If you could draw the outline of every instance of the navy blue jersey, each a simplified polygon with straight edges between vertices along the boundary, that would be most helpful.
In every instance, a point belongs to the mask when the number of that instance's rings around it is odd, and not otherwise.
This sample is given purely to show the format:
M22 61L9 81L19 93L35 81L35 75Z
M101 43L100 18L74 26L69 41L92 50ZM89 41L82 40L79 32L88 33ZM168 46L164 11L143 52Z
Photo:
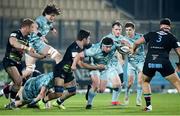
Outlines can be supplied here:
M64 68L62 69L66 72L71 72L71 66L73 62L73 58L80 52L84 50L80 48L76 42L75 40L67 49L61 62L58 64L56 65L60 65L58 67Z
M161 59L169 59L169 53L173 47L174 49L180 46L180 44L177 40L171 33L160 30L155 32L150 32L144 35L145 40L148 45L148 50L147 54L146 59L152 60Z
M7 45L6 49L5 58L11 59L11 60L19 62L23 56L23 50L22 49L18 49L14 47L10 44L9 39ZM13 31L10 35L10 37L12 37L16 38L18 42L24 45L28 46L28 42L27 37L24 37L21 32L20 30L16 30L18 31Z

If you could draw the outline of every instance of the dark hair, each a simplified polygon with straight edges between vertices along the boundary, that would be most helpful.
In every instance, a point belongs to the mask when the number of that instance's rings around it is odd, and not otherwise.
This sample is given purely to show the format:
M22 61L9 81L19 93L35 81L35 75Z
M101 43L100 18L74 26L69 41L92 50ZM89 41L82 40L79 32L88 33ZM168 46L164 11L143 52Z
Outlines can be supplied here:
M34 20L30 19L31 18L27 18L23 20L21 24L21 27L30 26L34 23Z
M125 24L125 28L131 27L131 28L135 29L135 24L132 22L128 22Z
M120 22L120 21L117 20L113 22L112 25L112 29L115 25L119 26L123 27L122 26Z
M59 8L55 8L57 7L53 4L51 5L47 5L42 14L44 17L47 13L47 15L54 13L52 14L60 15L61 11L61 9Z
M89 35L90 37L90 32L86 30L81 29L78 34L77 36L77 40L78 40L82 41L85 37L87 39Z
M113 43L114 43L112 39L108 37L106 37L102 40L101 44L108 45L113 45Z
M165 18L160 21L160 26L162 24L169 25L170 27L171 23L171 20L169 18Z

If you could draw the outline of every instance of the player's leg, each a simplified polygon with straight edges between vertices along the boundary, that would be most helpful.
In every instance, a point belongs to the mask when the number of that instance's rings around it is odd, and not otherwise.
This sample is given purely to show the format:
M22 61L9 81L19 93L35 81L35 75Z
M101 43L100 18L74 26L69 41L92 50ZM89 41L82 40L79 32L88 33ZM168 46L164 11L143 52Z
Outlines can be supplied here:
M51 59L55 60L56 64L57 64L61 61L62 57L62 55L55 49L51 46L44 43L43 44L43 48L38 52L41 54L50 56Z
M137 69L136 71L137 75L137 91L136 104L137 106L141 106L142 104L142 71L144 63L145 62L138 62L140 63L136 64L137 66L136 70Z
M142 104L142 72L139 72L137 75L137 91L136 104L137 106L141 106Z
M10 76L14 83L11 88L10 93L10 97L13 101L16 97L16 95L21 86L22 82L22 78L17 68L15 67L17 66L14 66L6 68L6 70L9 76Z
M65 81L64 87L67 89L67 92L64 92L61 97L58 98L57 101L53 102L53 106L57 106L62 109L67 109L63 106L65 105L63 104L65 100L75 95L76 93L76 81L74 78L72 81L68 82Z
M119 100L119 96L121 91L121 81L119 76L117 72L118 71L111 69L113 70L108 70L111 72L107 73L109 86L110 87L113 89L112 95L112 99L111 104L114 105L119 105L120 104Z
M25 70L22 71L23 78L29 77L34 71L36 66L36 64L35 64L37 59L27 54L25 54L25 62L26 66Z
M128 105L129 103L130 89L133 84L134 84L135 76L136 76L135 73L135 69L129 62L128 64L128 68L127 66L128 75L127 73L128 76L126 80L127 80L125 88L125 96L124 101L125 105Z
M91 73L91 77L92 83L93 84L89 85L86 95L87 105L86 104L86 109L91 109L92 107L93 101L95 96L96 96L100 83L100 78L99 80L100 76L99 78L100 74L99 71L92 71Z
M178 74L174 73L168 76L166 76L166 78L177 90L179 94L180 92L180 78L176 75Z
M116 63L117 64L113 66L112 71L110 71L108 78L110 77L112 78L112 82L109 83L112 83L113 87L112 93L112 97L111 104L114 105L118 105L122 103L119 101L119 97L121 92L122 86L122 84L124 80L123 69L121 64L119 61ZM119 80L118 78L119 76Z
M146 108L143 110L147 111L151 111L152 110L151 99L151 88L150 84L151 78L143 74L142 73L143 82L142 86L144 95L144 97L146 104Z
M57 77L54 79L54 92L53 93L49 93L44 99L44 102L47 102L54 99L61 97L64 91L64 79Z

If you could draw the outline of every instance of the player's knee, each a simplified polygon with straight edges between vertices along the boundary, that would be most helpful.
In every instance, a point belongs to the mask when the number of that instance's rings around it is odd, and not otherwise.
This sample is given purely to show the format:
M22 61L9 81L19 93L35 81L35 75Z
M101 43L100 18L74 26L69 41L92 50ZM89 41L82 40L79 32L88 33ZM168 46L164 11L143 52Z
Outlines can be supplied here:
M32 73L33 72L34 72L36 65L34 64L30 64L32 65L27 65L26 68L26 70Z
M145 82L149 83L151 80L151 78L145 77L143 78L143 82Z
M117 88L121 87L121 83L115 83L114 85L113 83L113 88Z
M115 88L112 89L115 91L120 91L121 88L119 87Z
M129 79L128 84L129 86L133 85L133 80L131 79Z
M67 88L67 90L71 95L75 95L76 93L76 87L74 86L75 87L71 87Z
M20 87L22 83L22 78L20 77L14 80L14 85L20 88Z
M59 58L61 58L61 56L59 52L55 49L52 47L51 47L48 52L49 56L50 54L51 59L54 59L58 57Z
M100 88L98 92L100 93L104 93L105 89L104 88Z

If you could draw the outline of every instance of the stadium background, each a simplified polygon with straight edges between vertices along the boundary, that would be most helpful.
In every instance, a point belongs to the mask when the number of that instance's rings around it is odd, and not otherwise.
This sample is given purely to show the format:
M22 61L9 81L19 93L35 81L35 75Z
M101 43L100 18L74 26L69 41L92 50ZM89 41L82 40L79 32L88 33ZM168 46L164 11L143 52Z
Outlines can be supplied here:
M64 54L64 51L71 42L73 42L76 37L78 30L81 28L87 29L91 31L92 37L91 43L92 42L94 43L99 41L104 35L108 34L111 30L111 23L115 20L120 20L124 25L126 21L133 21L136 25L136 32L143 33L143 34L149 31L157 30L159 27L159 20L164 17L168 17L172 20L173 28L172 33L176 35L180 39L180 13L179 15L180 7L179 8L180 0L119 0L53 0L57 5L61 7L62 11L62 15L58 16L56 21L55 26L58 31L58 36L53 36L50 32L47 37L51 45L58 49ZM0 0L0 62L4 55L7 40L9 35L11 31L15 30L19 27L20 21L24 18L34 18L40 15L43 9L49 2L48 0ZM168 82L163 79L158 73L152 82L155 91L161 91L162 88L171 88ZM52 61L45 59L37 62L37 69L42 72L46 72L51 71L54 63ZM79 73L78 80L83 82L87 82L89 80L87 70L79 70L84 73ZM178 60L173 51L171 54L171 60L175 68L175 64ZM2 69L2 64L0 64L1 73L0 76L1 83L6 78L5 73Z

